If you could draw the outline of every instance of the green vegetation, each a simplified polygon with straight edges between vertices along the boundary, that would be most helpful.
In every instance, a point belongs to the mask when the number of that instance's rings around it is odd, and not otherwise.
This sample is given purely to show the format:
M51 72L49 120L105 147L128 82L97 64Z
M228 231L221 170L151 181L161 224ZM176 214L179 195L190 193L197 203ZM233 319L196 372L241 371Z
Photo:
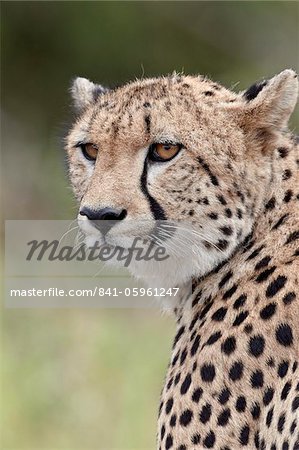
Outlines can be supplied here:
M112 87L137 77L166 74L174 70L204 74L240 91L256 80L274 74L287 67L297 68L299 3L290 1L190 2L107 2L78 1L12 2L4 0L1 4L2 78L2 158L4 169L3 203L5 217L11 219L68 219L76 216L76 207L65 174L63 146L61 140L71 120L68 90L72 78L78 74ZM1 450L71 450L154 449L159 394L168 360L174 328L174 322L153 309L143 310L11 310L3 309L2 318L3 329L1 342L3 427Z

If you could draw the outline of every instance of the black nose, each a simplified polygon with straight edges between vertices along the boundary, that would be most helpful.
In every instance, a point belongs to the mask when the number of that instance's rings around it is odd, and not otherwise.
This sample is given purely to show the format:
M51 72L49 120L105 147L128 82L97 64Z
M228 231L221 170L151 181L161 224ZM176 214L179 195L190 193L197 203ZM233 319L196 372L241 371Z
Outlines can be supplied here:
M107 207L97 210L92 209L87 207L83 207L80 211L80 215L85 216L91 221L94 226L102 232L102 234L106 234L117 222L124 219L127 215L127 211L124 209L119 209Z

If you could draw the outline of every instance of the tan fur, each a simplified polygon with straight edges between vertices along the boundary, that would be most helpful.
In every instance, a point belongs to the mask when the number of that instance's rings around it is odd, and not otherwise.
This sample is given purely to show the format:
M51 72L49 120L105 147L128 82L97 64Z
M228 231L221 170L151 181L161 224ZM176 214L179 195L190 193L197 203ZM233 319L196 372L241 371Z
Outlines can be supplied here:
M299 390L298 249L299 154L295 138L285 129L297 99L298 82L294 71L286 70L268 82L253 99L246 99L244 93L236 94L204 78L179 75L162 78L137 81L101 95L94 102L79 93L75 100L77 107L83 97L83 111L68 136L67 144L70 166L70 175L76 196L82 205L97 209L109 206L128 209L128 217L124 220L154 219L150 204L139 184L150 143L169 140L183 144L184 148L176 157L158 170L149 167L148 191L163 208L167 219L193 221L217 248L210 246L203 238L199 243L199 262L188 273L193 279L193 293L185 303L175 307L178 331L163 391L159 417L158 448L181 450L213 448L219 450L238 449L295 450L299 448ZM99 146L99 155L94 168L74 146L80 141L91 142ZM188 279L177 276L176 285L183 285ZM201 267L200 261L206 257L208 262ZM219 230L229 227L229 235ZM225 399L225 389L231 394Z

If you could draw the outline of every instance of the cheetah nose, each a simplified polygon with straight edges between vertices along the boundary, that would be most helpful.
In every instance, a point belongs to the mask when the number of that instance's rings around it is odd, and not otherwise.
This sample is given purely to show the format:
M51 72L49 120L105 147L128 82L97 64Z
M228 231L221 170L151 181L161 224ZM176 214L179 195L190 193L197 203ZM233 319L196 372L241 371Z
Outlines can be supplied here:
M107 234L110 229L119 221L123 220L127 215L127 209L120 209L107 207L97 210L91 209L93 208L83 207L79 213L82 216L86 216L90 220L92 225L96 227L103 235Z

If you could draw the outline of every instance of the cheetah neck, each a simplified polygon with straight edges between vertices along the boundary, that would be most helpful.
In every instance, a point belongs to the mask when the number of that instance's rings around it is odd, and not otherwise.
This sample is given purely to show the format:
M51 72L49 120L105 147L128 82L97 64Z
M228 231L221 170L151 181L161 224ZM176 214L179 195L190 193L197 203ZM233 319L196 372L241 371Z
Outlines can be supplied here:
M285 244L299 237L298 227L299 217L299 210L298 206L299 194L299 138L292 136L283 140L283 145L277 148L272 161L271 178L260 210L256 216L252 231L230 257L206 275L201 277L192 279L192 295L185 301L184 296L173 310L179 320L184 315L185 310L188 317L195 303L207 303L219 293L219 284L223 273L234 269L235 282L241 282L242 278L249 276L252 269L251 261L261 253L264 248L270 247L278 260L285 261L292 256Z

